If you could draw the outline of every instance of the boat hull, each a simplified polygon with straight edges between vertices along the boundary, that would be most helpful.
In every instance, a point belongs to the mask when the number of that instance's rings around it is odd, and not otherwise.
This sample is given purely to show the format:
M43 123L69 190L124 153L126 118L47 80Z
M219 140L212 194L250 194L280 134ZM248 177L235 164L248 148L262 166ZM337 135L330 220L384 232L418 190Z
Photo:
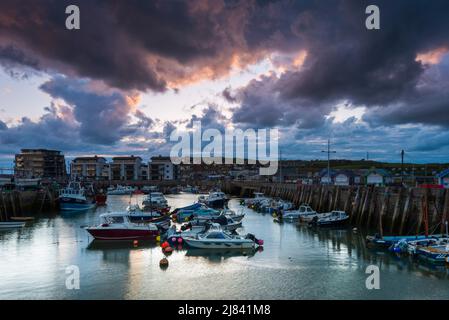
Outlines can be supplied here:
M97 240L153 240L159 235L159 231L151 230L146 230L124 229L117 229L95 228L87 228L86 230Z
M60 198L59 200L60 210L67 211L83 211L88 210L95 207L96 206L95 202L84 201L76 199L66 198Z
M427 236L423 235L415 236L417 235L413 236L386 236L382 237L372 236L367 236L366 239L366 244L370 246L374 246L388 248L402 240L405 240L406 242L411 241L424 240L428 238L438 238L443 236L441 235L437 235Z
M215 200L207 200L206 203L208 207L213 208L224 208L227 204L229 200L227 199L217 199Z
M255 244L251 241L247 241L241 240L243 241L223 242L219 242L215 240L207 241L209 240L200 240L194 239L184 238L185 243L191 248L204 249L247 249L254 248Z

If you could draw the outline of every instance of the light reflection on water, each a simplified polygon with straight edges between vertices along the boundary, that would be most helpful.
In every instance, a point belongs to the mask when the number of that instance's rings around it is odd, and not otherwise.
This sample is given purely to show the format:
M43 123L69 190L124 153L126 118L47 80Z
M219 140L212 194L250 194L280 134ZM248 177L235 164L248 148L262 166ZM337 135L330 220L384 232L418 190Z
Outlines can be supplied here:
M411 298L434 299L445 299L449 298L448 273L444 267L438 268L426 266L381 250L366 250L363 233L353 233L351 229L335 230L316 230L286 222L282 224L274 223L271 216L259 214L245 208L246 215L241 232L251 232L265 241L263 251L238 253L230 251L177 250L168 258L170 265L165 271L159 268L159 260L164 256L157 244L141 242L136 248L130 243L109 243L93 242L82 227L98 223L99 214L109 211L124 210L130 200L128 196L109 196L107 207L83 213L68 213L60 215L40 215L36 221L25 228L0 232L0 299L34 299L38 298L59 299L247 299L407 299ZM365 283L366 277L365 270L368 264L377 264L381 271L381 290L366 290ZM81 290L66 290L65 285L65 268L70 265L79 265ZM166 196L172 208L191 204L197 196L186 194ZM231 209L242 210L236 198L230 201ZM140 202L143 196L135 196L131 202Z

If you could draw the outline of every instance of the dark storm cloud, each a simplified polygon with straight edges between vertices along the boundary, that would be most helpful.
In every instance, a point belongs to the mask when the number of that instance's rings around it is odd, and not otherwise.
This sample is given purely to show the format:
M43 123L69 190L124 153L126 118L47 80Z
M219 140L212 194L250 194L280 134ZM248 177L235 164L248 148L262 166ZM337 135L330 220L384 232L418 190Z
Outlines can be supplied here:
M55 77L55 78L41 85L41 89L55 98L62 99L73 107L73 115L75 119L80 125L79 131L81 138L90 143L103 144L113 144L122 138L122 130L126 129L126 126L129 121L129 114L132 107L124 94L117 90L108 90L104 88L96 88L90 81L83 79L77 80L64 77Z
M439 94L435 99L429 99L430 95L423 96L419 87L428 65L416 60L417 54L449 46L449 18L449 1L413 1L345 1L317 2L299 3L291 2L286 6L284 2L271 4L269 12L278 12L273 8L289 8L287 18L281 23L290 25L289 32L280 30L279 40L290 35L290 42L307 51L307 56L301 68L291 67L279 77L265 77L260 81L251 81L248 86L236 90L242 106L236 109L233 120L237 122L254 123L258 125L287 125L298 120L300 126L309 124L313 126L322 124L324 117L339 103L345 102L351 105L362 105L376 108L376 113L380 114L382 121L397 123L388 116L401 116L409 122L436 123L447 123L447 112L443 109L448 103L448 96ZM369 31L365 28L365 15L364 10L368 4L376 4L380 7L381 17L381 30ZM277 14L263 16L268 19L267 26L280 25L271 21ZM433 112L425 115L427 104ZM410 105L417 105L408 116ZM280 50L285 47L282 42L278 42ZM436 81L429 86L438 86ZM285 50L291 50L292 44ZM440 71L449 74L446 69Z
M78 124L63 116L71 113L70 108L64 107L58 110L53 106L47 109L47 112L36 122L32 122L28 117L23 117L17 126L11 126L0 131L0 141L2 152L7 146L14 147L18 150L20 148L30 148L43 147L70 150L86 147L86 144L80 142L78 131Z
M0 132L2 130L6 130L8 128L6 124L5 122L4 124L4 122L0 120Z
M17 48L14 56L8 56L17 63L30 66L51 72L55 70L62 73L103 80L112 86L127 89L164 91L168 81L175 83L201 78L202 68L207 68L217 75L225 73L229 70L234 55L246 52L242 30L251 2L244 2L234 5L230 2L214 1L120 1L82 0L72 1L58 0L27 1L23 0L5 0L0 3L0 45ZM65 7L73 3L80 7L81 15L81 30L66 30L65 25ZM254 58L241 55L240 63Z

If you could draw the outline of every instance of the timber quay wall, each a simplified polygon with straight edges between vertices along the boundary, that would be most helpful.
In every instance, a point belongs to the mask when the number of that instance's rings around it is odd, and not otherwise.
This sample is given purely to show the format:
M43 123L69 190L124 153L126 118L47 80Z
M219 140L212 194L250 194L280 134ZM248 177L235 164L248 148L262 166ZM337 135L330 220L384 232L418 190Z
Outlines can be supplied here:
M0 191L0 221L8 221L10 218L15 217L32 216L43 211L56 210L57 208L57 190L53 190L49 188L44 188L44 189L33 191Z
M343 210L349 214L351 225L377 229L382 235L395 234L402 235L424 233L427 223L429 232L445 233L445 223L449 218L449 189L408 188L398 187L352 186L312 185L303 185L283 183L270 183L248 182L229 181L223 183L222 188L225 192L242 197L250 196L254 192L262 192L268 196L281 198L292 202L297 206L303 203L307 203L318 212L327 212L333 210Z

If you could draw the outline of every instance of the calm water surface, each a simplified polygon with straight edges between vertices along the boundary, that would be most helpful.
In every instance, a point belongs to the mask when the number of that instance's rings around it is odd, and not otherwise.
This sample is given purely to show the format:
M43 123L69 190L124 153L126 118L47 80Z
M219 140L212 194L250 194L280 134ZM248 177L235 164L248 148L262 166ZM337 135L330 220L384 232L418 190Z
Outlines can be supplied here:
M143 244L136 247L127 243L101 244L93 241L82 226L97 224L99 214L109 211L125 209L130 198L126 196L109 196L107 207L88 212L59 215L44 215L21 230L0 231L0 299L449 299L449 277L446 267L432 267L416 263L407 258L400 258L388 252L368 250L364 245L364 234L354 233L350 229L318 231L288 223L280 224L274 223L271 216L259 214L240 206L237 199L231 200L230 207L235 210L245 210L246 214L240 233L252 232L265 243L263 251L247 255L229 252L210 253L199 250L177 250L169 258L169 267L165 270L160 270L159 261L164 255L156 244ZM374 264L380 267L380 290L366 290L366 266ZM66 276L66 266L77 265L80 269L80 290L67 290L65 286ZM182 194L166 196L172 208L189 205L196 199L196 195Z

